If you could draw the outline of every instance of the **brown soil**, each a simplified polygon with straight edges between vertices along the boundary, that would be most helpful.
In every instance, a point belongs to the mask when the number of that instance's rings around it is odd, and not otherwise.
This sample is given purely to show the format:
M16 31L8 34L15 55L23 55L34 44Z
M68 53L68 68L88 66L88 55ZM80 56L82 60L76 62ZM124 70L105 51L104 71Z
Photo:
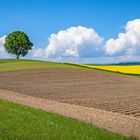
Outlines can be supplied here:
M57 113L66 116L71 117L82 120L87 122L92 123L99 126L107 129L114 132L130 136L135 136L140 138L140 119L138 118L126 115L121 115L119 114L101 110L90 108L74 105L67 104L63 103L59 103L57 102L39 98L31 96L23 95L24 94L19 94L12 92L1 90L0 91L0 99L4 99L9 101L13 101L13 102L26 105L37 108L42 109L46 111Z
M74 69L40 69L36 70L31 70L11 72L0 73L0 89L3 89L20 93L37 97L44 98L60 102L74 104L92 108L95 108L115 112L122 114L129 115L136 117L140 117L140 77L136 77L130 76L111 73L99 71L80 69L82 70Z
M140 118L140 77L136 77L105 72L93 70L88 70L80 69L82 70L74 69L39 69L37 70L28 70L24 71L8 72L0 73L0 89L2 89L20 93L32 96L43 98L60 102L73 104L98 109L115 112Z

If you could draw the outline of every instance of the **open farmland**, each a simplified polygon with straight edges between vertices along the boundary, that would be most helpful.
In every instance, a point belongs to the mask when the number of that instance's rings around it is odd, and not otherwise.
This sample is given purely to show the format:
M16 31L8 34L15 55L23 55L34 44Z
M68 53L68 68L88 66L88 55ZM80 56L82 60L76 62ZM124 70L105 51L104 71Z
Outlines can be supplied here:
M123 75L95 70L85 69L73 67L69 69L64 67L70 67L66 65L62 67L55 68L53 63L53 67L46 68L42 69L22 70L18 71L4 72L0 73L0 89L12 91L32 96L44 98L61 102L79 105L87 107L95 108L110 111L132 116L140 118L140 78L131 76Z

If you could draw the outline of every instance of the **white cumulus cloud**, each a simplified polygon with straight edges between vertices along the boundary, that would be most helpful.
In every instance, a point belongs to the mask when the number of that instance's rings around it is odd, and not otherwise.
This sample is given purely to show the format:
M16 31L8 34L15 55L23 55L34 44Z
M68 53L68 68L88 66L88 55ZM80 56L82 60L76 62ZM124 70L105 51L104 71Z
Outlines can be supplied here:
M5 35L1 37L0 38L0 58L7 58L9 56L6 52L3 46L5 41L6 36Z
M45 50L41 48L39 48L33 47L33 48L30 52L31 56L34 57L41 58L45 58Z
M78 58L87 57L91 57L100 56L103 51L103 41L104 39L96 33L94 29L90 28L82 27L83 26L80 26L76 27L72 27L66 30L60 31L56 34L51 34L49 38L49 44L46 48L44 52L44 50L40 48L34 51L33 55L37 57L41 57L40 56L47 58L66 58L71 57Z
M125 27L125 33L119 33L118 37L117 39L113 39L113 38L107 41L105 45L105 49L107 54L110 55L121 55L119 56L126 55L131 55L129 56L137 55L135 56L140 55L140 19L136 19L132 21L130 21L128 22Z

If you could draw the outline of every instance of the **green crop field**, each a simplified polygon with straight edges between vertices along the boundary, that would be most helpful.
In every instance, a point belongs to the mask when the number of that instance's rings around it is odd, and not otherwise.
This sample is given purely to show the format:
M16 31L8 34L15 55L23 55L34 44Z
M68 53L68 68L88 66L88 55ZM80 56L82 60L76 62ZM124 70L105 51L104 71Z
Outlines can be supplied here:
M0 140L33 140L37 139L48 140L135 140L135 138L130 137L126 137L116 134L114 134L104 129L96 127L96 126L89 124L76 120L51 113L46 112L28 107L1 100L0 101Z
M23 70L32 69L47 68L79 68L79 67L72 65L62 63L48 62L42 61L30 60L26 60L22 59L24 60L7 59L1 59L0 62L0 72L9 71Z

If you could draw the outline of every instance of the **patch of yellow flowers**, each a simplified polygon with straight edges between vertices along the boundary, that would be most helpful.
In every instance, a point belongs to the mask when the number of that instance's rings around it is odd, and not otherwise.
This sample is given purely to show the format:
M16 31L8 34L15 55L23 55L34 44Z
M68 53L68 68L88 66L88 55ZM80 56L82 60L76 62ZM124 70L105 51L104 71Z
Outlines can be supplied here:
M100 65L102 66L94 65L87 65L81 64L79 65L91 68L95 68L99 69L112 71L115 72L119 72L127 74L140 74L140 65L135 65L123 66L119 65L121 66L117 65Z

